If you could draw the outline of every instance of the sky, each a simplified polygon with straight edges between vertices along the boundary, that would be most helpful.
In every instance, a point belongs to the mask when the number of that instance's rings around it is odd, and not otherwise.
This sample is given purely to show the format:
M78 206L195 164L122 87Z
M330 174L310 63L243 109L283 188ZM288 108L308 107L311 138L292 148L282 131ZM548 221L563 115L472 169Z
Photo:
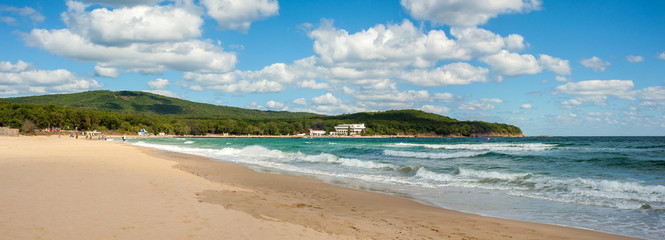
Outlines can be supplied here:
M19 0L2 0L0 8L0 98L101 90L124 90L145 91L197 102L263 110L311 112L330 115L399 109L417 109L458 119L508 123L520 127L525 135L584 136L665 135L665 14L665 1L565 0L341 0L337 1L255 0Z

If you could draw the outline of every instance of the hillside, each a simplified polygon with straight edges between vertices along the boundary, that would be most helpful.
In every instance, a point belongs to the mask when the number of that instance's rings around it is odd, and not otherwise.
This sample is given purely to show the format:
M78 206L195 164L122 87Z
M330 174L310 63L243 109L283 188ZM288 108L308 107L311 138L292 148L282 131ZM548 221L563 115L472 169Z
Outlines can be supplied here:
M41 105L53 104L58 106L128 114L134 114L151 116L152 115L164 115L182 118L195 118L204 119L225 118L252 117L283 118L312 116L317 114L279 111L263 111L200 103L144 92L136 91L114 91L100 90L69 94L61 94L34 96L11 98L0 98L0 101Z
M448 117L416 110L393 110L382 112L367 112L329 116L306 113L278 112L253 110L199 103L142 92L124 91L115 92L107 91L92 91L80 93L11 98L0 98L0 126L7 126L15 128L23 128L24 133L36 128L58 127L64 129L95 130L114 130L130 133L134 133L143 128L153 133L162 132L180 135L187 134L195 135L227 133L237 135L290 135L307 132L311 129L320 129L332 132L336 125L348 123L365 123L368 135L394 135L451 136L523 136L519 127L505 124L476 121L460 121Z

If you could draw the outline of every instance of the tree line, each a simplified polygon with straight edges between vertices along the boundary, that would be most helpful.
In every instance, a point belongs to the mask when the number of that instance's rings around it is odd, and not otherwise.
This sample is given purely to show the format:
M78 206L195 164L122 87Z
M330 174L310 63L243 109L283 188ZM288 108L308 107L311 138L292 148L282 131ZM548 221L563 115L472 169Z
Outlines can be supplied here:
M471 136L481 134L488 134L521 135L521 130L517 127L505 124L474 121L460 121L436 115L431 116L423 112L412 110L399 110L382 113L342 115L338 116L319 116L280 118L252 117L234 118L189 118L185 119L172 116L163 116L117 113L84 109L70 108L53 105L40 105L0 102L0 126L4 126L21 129L22 133L31 133L34 129L55 128L70 130L87 131L91 130L106 131L110 130L132 134L136 133L142 129L152 133L163 132L167 134L182 135L198 135L227 133L233 135L292 135L309 132L309 129L322 130L329 132L335 131L333 126L349 123L365 123L367 129L365 135L371 135L426 134L444 136Z

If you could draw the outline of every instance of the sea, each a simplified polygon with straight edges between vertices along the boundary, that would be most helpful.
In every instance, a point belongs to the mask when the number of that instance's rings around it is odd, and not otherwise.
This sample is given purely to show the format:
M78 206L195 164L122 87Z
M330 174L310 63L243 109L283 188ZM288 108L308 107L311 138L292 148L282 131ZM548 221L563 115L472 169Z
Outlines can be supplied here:
M497 138L150 138L128 139L128 144L202 156L215 160L245 165L257 171L296 175L320 179L326 182L347 187L396 195L439 207L487 216L567 226L648 239L665 239L665 137L545 137Z

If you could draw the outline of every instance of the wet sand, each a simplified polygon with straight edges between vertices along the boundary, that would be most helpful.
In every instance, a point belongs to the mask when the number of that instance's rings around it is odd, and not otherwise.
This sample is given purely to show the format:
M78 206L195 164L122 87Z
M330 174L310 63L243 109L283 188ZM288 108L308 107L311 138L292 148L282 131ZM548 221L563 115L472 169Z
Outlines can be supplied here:
M625 237L572 228L478 216L430 206L406 199L388 195L339 187L308 178L286 175L256 172L240 165L214 161L200 157L132 146L115 142L75 139L67 137L0 137L0 198L0 235L10 239L630 239Z

